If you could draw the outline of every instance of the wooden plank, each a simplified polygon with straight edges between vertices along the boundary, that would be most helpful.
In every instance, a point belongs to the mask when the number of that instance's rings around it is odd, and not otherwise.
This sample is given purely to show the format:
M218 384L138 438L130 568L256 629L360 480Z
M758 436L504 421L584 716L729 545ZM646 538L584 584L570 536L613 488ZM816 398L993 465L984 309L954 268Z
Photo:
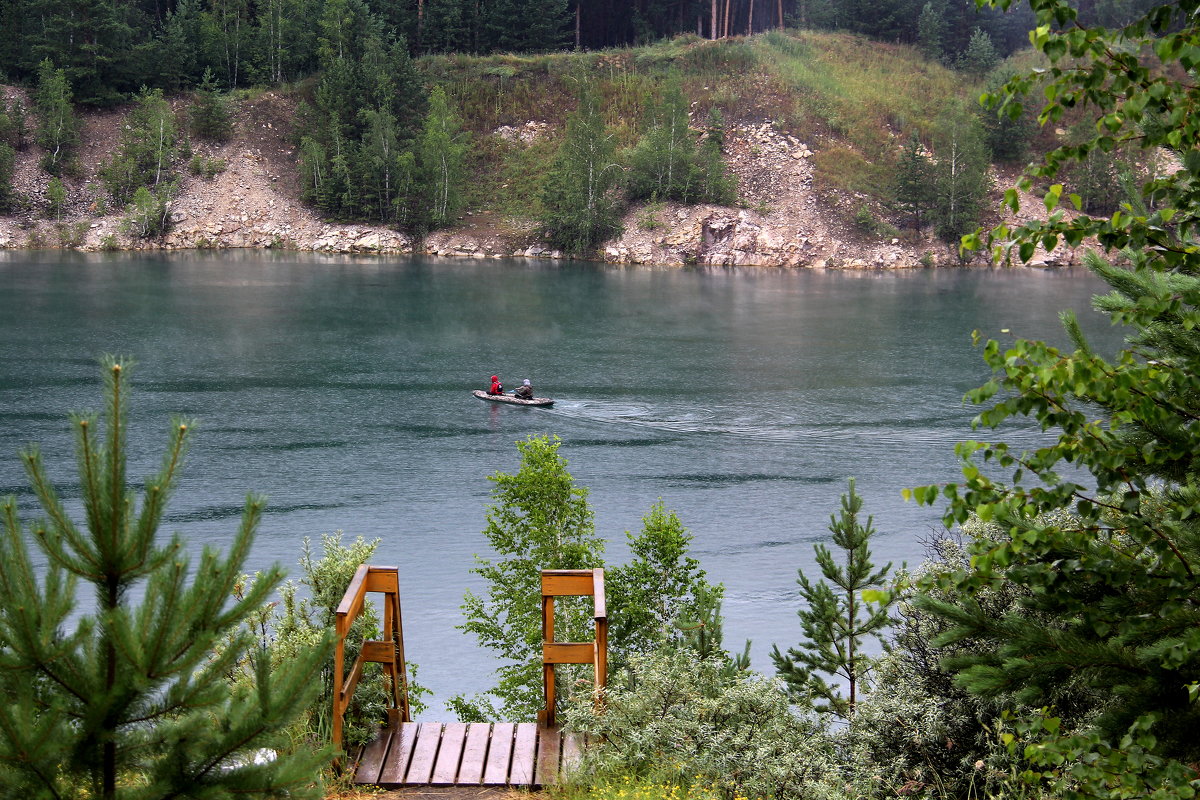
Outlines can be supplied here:
M605 582L604 572L603 568L596 568L594 571L593 592L594 596L594 618L598 620L607 618L606 605Z
M533 786L536 751L538 736L538 726L534 723L518 723L509 778L510 785L517 786Z
M582 761L583 739L582 734L575 732L568 732L563 735L561 762L561 773L566 774L577 768Z
M341 700L341 707L344 711L349 705L356 687L362 676L364 667L364 662L360 653L359 657L355 662L348 677L342 687Z
M468 728L457 780L458 785L477 785L482 782L491 734L491 725L486 723L470 723Z
M430 781L432 785L439 786L455 785L463 752L467 730L467 724L461 722L447 723L443 729L441 744Z
M542 572L542 596L587 596L593 594L593 578L591 570L579 571L580 574L563 574L567 573L573 573L577 571Z
M366 592L383 592L398 593L398 568L394 566L370 566L364 583Z
M405 722L400 727L399 734L394 736L384 767L379 776L378 784L388 786L404 785L405 779L414 749L420 723Z
M359 565L336 611L338 629L338 633L344 636L353 620L361 609L365 592L365 582L368 569L368 565Z
M386 762L386 756L394 734L395 730L391 728L381 728L376 737L364 748L355 770L353 782L361 784L376 784Z
M538 727L538 748L534 785L539 787L557 784L559 777L559 763L561 734L561 729L557 727Z
M374 640L364 640L360 652L360 657L364 662L385 663L393 663L396 657L396 647L394 642Z
M491 740L483 777L482 785L507 785L515 730L515 723L495 723L492 727Z
M434 722L421 723L408 772L404 781L406 785L428 784L431 779L432 773L441 739L442 724Z
M578 643L565 643L543 642L543 664L594 664L596 647L594 642Z

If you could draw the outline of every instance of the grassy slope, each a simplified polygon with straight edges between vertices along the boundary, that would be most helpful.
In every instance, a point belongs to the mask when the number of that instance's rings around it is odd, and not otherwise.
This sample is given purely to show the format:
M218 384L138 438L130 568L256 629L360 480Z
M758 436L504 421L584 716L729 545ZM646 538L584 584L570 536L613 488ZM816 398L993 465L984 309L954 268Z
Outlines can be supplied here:
M576 86L583 76L595 83L620 146L633 145L643 114L668 76L678 75L685 93L693 102L693 123L702 126L711 107L719 107L727 123L772 121L776 128L814 146L817 181L824 188L877 196L888 180L898 147L913 130L926 137L948 101L974 98L980 90L960 75L924 59L911 47L884 44L845 34L791 31L713 42L687 36L635 49L525 56L436 56L421 62L433 82L445 87L477 141L473 173L482 176L469 200L472 207L520 216L536 213L536 193L557 143L543 140L526 149L489 135L502 124L518 126L532 120L550 123L559 134L566 114L575 107Z

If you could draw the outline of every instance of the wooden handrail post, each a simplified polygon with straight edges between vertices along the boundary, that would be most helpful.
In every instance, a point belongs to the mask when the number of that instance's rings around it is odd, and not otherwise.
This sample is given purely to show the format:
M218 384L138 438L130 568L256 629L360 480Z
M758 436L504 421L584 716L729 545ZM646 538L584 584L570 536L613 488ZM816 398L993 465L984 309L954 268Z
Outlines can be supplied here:
M554 664L592 664L594 669L594 682L595 702L599 708L607 678L607 618L604 575L602 567L588 570L545 570L541 571L543 619L543 674L546 706L538 713L539 724L549 727L556 724L555 704L556 700ZM554 641L554 598L559 596L592 596L594 601L595 638L589 643L559 643Z
M391 685L388 724L410 721L397 567L359 565L335 613L335 633L336 637L333 682L333 716L331 728L331 740L336 752L341 753L344 731L344 716L367 663L381 663ZM348 677L345 672L345 640L358 616L363 612L367 592L384 594L382 640L364 640Z

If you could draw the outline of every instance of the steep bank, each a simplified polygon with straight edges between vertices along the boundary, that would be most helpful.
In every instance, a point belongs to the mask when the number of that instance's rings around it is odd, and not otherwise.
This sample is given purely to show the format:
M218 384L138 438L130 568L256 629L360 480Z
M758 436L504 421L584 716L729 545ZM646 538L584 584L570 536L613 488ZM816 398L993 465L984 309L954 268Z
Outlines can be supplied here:
M117 142L122 110L87 113L78 175L65 180L69 200L60 218L47 218L45 195L49 177L38 168L39 151L33 145L19 153L14 188L28 200L23 213L0 218L0 247L108 249L274 248L316 252L398 254L416 252L450 256L558 258L538 237L536 227L518 205L492 200L503 192L532 194L536 180L525 176L514 189L478 162L472 180L481 187L456 226L418 241L385 226L331 223L301 202L293 122L298 95L272 90L241 98L235 105L234 137L224 145L193 141L195 153L224 163L224 169L210 179L190 174L179 164L180 188L171 205L172 230L160 239L138 240L122 231L123 212L106 204L97 172ZM818 173L817 163L864 162L849 137L822 124L781 123L782 118L804 119L794 110L783 113L784 93L766 78L752 75L750 83L735 91L715 85L698 86L692 123L702 125L704 104L720 89L736 114L726 126L723 155L738 184L738 206L683 206L667 203L633 207L626 215L624 235L600 248L596 256L612 263L667 265L750 265L820 268L895 268L960 263L955 249L924 233L882 225L875 229L855 223L856 212L867 209L886 222L887 211L871 193L833 185ZM539 110L510 103L499 113L474 113L469 121L474 139L488 150L545 147L561 134L563 114L544 114L544 120L513 116ZM872 134L878 147L896 149L900 134L886 125ZM997 186L1007 186L1011 176L997 176ZM176 111L184 112L186 100L176 99ZM1072 255L1055 254L1065 264Z

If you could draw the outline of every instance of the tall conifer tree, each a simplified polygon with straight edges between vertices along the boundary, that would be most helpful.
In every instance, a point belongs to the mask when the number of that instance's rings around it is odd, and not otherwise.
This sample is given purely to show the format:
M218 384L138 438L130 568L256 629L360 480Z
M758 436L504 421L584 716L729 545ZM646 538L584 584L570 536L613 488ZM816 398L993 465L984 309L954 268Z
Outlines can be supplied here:
M829 526L833 543L845 554L845 565L836 565L832 552L823 544L815 544L816 559L826 580L814 583L800 570L797 581L807 606L798 611L807 644L781 653L777 645L770 654L792 697L805 704L812 703L817 710L830 711L848 719L853 713L859 688L864 687L871 660L862 650L863 638L880 632L889 623L888 600L869 602L863 598L863 592L880 586L892 566L890 562L877 571L871 559L869 541L874 532L872 517L861 523L862 498L855 492L855 481L850 479L848 493L841 496L841 515L832 518ZM834 676L846 682L849 696L843 697L838 687L829 683L820 673Z
M934 174L933 165L915 131L902 151L897 167L892 186L896 207L911 216L913 226L919 230L923 224L923 220L934 204Z
M257 645L238 626L260 608L283 574L274 566L238 598L233 597L262 512L263 499L250 495L227 558L206 547L193 571L187 549L179 535L163 540L158 530L179 475L192 425L175 420L159 473L146 479L140 501L127 481L126 454L128 363L105 359L106 430L100 431L95 415L74 416L84 523L72 521L35 448L22 454L33 490L46 515L27 530L18 518L15 497L0 502L4 528L0 543L0 794L6 797L88 797L98 800L233 796L320 797L317 775L330 754L319 752L280 753L269 763L255 763L255 750L280 746L279 734L310 700L328 644L300 654L274 674L263 657L253 687L236 693L226 679L227 671ZM80 582L93 590L91 611L75 622Z

